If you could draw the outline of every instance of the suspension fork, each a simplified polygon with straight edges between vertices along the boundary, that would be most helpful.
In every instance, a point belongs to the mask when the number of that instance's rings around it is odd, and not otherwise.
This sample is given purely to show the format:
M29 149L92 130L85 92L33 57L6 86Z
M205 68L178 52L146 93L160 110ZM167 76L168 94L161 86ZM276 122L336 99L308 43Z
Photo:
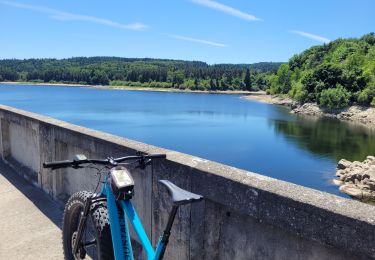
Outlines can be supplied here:
M80 213L81 215L78 226L77 231L77 236L74 242L73 247L73 255L77 254L79 247L81 244L81 240L84 228L86 226L87 218L89 215L91 204L98 201L105 200L105 198L99 197L97 197L94 193L91 197L87 198L86 202L85 202L83 211Z
M80 213L81 215L78 226L77 231L77 236L74 242L73 247L73 255L76 255L78 251L79 246L81 242L80 242L82 237L83 229L86 224L87 219L92 202L92 197L88 197L84 205L84 209L83 212Z

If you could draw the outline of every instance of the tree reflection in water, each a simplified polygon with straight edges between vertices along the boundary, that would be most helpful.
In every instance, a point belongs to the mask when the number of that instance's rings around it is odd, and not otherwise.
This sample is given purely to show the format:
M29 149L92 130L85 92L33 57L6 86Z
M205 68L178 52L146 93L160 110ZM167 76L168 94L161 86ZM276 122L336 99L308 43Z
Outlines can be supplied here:
M364 160L366 156L375 154L375 129L361 125L348 122L344 122L337 119L319 117L321 118L306 116L297 116L295 121L270 120L270 122L274 127L276 134L281 135L289 142L294 144L303 149L323 157L327 157L338 161L343 158L347 159L351 161L358 160Z

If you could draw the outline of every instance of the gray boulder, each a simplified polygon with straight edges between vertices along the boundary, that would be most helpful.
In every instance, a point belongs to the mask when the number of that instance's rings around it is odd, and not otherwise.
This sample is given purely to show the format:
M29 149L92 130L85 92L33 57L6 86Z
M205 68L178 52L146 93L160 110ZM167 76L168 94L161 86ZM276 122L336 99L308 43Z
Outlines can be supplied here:
M338 162L337 167L336 175L337 179L333 180L333 184L340 186L339 190L342 192L347 194L353 198L364 202L375 203L375 156L367 156L366 160L362 162L357 161L351 162L347 160L343 159Z

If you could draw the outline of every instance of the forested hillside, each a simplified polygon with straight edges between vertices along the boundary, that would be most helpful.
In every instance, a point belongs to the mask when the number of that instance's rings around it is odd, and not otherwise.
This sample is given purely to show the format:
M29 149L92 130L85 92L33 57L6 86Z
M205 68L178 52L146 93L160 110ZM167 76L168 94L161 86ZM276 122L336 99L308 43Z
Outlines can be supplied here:
M138 59L111 57L79 57L67 59L36 59L18 60L12 59L4 60L0 60L0 81L20 81L54 83L60 82L65 83L70 83L131 86L187 88L205 90L228 90L241 89L246 90L265 89L268 85L268 77L276 72L281 63L271 63L267 62L252 64L223 64L209 65L203 62L195 61L168 60L160 59Z
M276 75L270 76L270 87L268 91L272 94L286 94L295 99L303 103L308 102L316 102L321 106L333 109L342 108L354 103L365 105L375 105L375 36L373 32L360 38L346 39L339 39L320 46L315 46L299 54L292 57L287 64L281 65Z

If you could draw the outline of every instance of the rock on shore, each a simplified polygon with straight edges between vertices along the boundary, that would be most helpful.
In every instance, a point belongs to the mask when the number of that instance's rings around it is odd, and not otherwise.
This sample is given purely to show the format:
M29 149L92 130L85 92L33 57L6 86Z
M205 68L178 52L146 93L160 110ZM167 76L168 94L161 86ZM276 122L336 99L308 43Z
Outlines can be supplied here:
M347 160L343 159L338 162L337 167L336 175L338 178L333 181L335 184L340 186L340 191L345 193L352 197L361 201L366 202L375 203L375 156L367 156L366 160L362 162L357 161L351 162Z
M305 103L304 105L298 106L291 111L291 113L297 114L301 114L315 116L322 116L324 113L319 107L317 104L313 103Z

